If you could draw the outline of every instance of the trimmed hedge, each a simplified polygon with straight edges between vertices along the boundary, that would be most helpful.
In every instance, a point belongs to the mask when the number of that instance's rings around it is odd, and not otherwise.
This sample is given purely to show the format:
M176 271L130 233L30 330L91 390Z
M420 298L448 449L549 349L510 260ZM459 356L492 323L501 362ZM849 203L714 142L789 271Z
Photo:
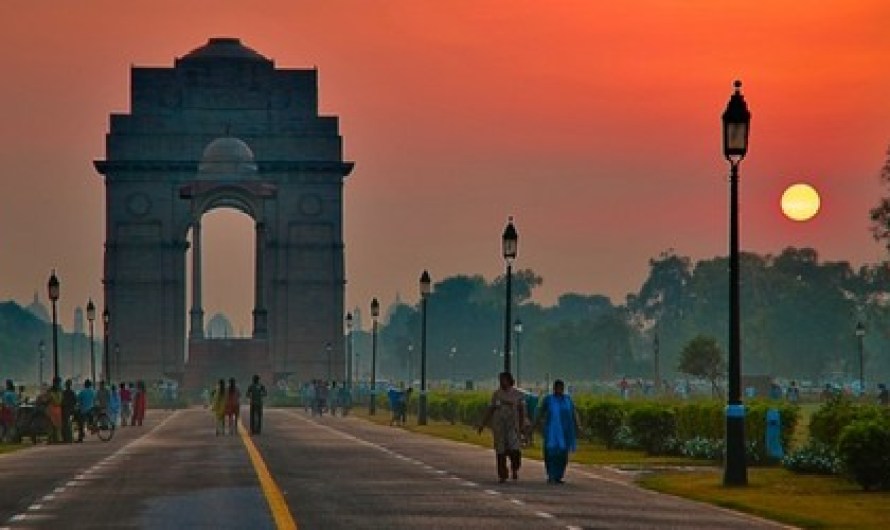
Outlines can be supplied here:
M723 458L723 444L725 425L725 403L716 400L686 401L629 401L583 395L575 397L574 401L578 412L582 436L589 440L601 443L609 449L635 447L653 454L672 454L719 460ZM781 402L754 401L746 405L746 434L750 462L767 462L765 451L766 413L771 407L779 410L782 424L781 442L787 453L799 416L799 410L796 406ZM490 400L490 392L428 392L428 414L430 419L476 427L483 416ZM418 393L414 392L408 410L416 415ZM388 409L389 404L384 395L378 395L380 408Z

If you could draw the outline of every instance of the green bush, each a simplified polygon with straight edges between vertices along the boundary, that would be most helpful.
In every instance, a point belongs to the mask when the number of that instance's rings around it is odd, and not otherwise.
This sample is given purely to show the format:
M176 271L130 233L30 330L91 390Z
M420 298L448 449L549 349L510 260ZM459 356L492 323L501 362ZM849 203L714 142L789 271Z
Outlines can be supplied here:
M890 489L890 422L880 419L869 419L867 420L857 420L842 429L838 442L838 452L846 473L867 491L873 489Z
M665 405L647 404L631 411L628 417L628 425L634 438L647 453L651 455L664 454L670 450L676 439L676 421L674 409Z
M591 435L605 444L607 448L614 448L616 437L625 420L625 411L619 402L611 401L599 401L591 403L589 406L584 407L583 412L579 411L581 417L582 428L586 430Z
M675 407L676 414L677 436L678 440L687 441L705 439L714 440L724 438L725 424L725 405L718 401L702 401L679 404Z
M821 406L811 417L809 427L811 439L831 447L836 447L838 441L843 428L851 424L857 417L857 408L850 399L839 394Z
M842 464L836 452L832 447L817 441L811 441L806 445L797 450L786 455L783 459L782 463L785 468L791 471L804 474L810 474L833 475L840 473Z

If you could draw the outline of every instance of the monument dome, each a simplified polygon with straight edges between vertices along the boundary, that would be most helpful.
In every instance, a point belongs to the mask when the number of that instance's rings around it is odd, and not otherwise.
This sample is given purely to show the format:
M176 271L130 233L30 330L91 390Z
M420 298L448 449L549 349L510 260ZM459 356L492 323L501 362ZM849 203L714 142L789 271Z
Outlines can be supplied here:
M252 150L245 142L237 138L228 136L215 139L204 148L201 160L198 168L199 178L208 179L242 178L251 176L256 174L257 168Z
M242 44L240 39L231 37L215 37L209 39L205 45L195 49L180 59L187 62L194 61L221 59L228 59L249 61L270 62L268 59L254 50Z

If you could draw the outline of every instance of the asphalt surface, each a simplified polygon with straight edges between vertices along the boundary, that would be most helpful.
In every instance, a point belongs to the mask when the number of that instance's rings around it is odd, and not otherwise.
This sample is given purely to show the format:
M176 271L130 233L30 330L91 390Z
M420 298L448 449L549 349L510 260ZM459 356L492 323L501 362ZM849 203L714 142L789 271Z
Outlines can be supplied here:
M772 523L721 509L639 489L626 479L604 470L571 465L565 485L547 485L541 462L525 460L518 481L497 484L492 451L372 424L357 418L313 418L296 409L267 409L263 434L253 438L299 529L453 529L514 528L528 529L621 528L781 528ZM145 427L119 429L111 442L103 443L94 438L77 445L40 446L0 456L0 528L114 528L165 529L169 528L256 529L276 528L270 508L240 436L216 436L208 413L200 408L171 413L150 410Z

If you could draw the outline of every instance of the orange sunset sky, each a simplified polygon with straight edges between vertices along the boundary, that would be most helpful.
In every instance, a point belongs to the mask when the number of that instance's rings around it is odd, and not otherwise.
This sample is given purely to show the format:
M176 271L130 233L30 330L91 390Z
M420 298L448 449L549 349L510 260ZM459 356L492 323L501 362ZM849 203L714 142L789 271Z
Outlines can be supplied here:
M91 162L103 157L109 112L129 111L129 65L166 66L213 36L234 36L283 67L318 67L322 112L340 116L346 157L357 164L345 187L348 304L365 308L372 295L388 304L399 291L408 302L416 299L418 274L427 267L436 279L463 272L497 275L502 269L500 235L508 215L515 215L520 237L518 267L532 267L545 278L537 300L548 304L564 291L607 294L619 303L645 279L648 259L669 248L698 259L725 254L727 245L727 164L721 157L720 117L735 78L741 78L753 116L750 152L741 174L742 247L772 253L790 245L816 247L824 258L864 263L884 260L885 252L869 237L867 213L882 192L878 175L890 137L890 3L884 1L560 1L514 0L368 1L4 0L0 6L0 253L0 298L27 302L36 288L43 294L50 268L57 267L62 283L61 316L68 327L74 307L101 296L104 187ZM238 328L247 328L252 297L252 224L246 217L222 211L205 220L205 311L231 314ZM822 212L803 225L783 218L777 201L785 187L799 180L811 183L822 193Z

